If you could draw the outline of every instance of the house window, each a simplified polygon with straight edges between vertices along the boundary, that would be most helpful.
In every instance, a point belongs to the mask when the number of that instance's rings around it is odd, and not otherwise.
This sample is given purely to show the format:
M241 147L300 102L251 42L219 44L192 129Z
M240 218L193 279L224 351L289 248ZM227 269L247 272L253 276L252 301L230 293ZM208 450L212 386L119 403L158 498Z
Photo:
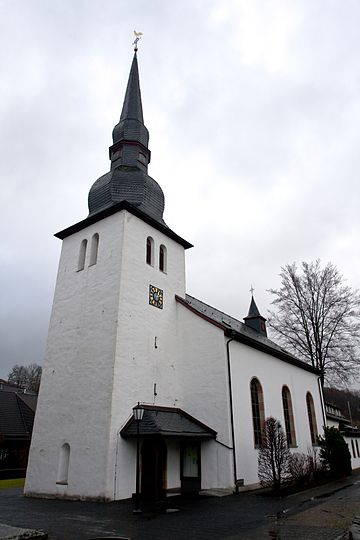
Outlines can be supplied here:
M255 447L261 446L262 442L262 435L265 425L264 403L263 394L262 388L260 383L255 377L251 382L250 386L253 423L254 441Z
M285 426L287 442L289 447L292 446L296 446L296 439L293 413L291 395L289 390L287 386L284 386L282 390L282 401L283 405Z
M358 442L357 440L355 441L357 453L357 457L360 457Z
M99 234L97 233L95 233L92 238L91 243L90 261L89 266L94 265L97 263L98 250L99 242Z
M353 457L356 458L356 454L354 441L355 440L351 439L352 451Z
M57 484L63 484L67 485L68 483L69 462L70 458L70 446L68 443L64 443L60 449L58 469Z
M167 251L165 246L164 245L160 245L159 252L159 270L165 273L166 273L167 267Z
M154 240L150 237L148 237L146 243L146 263L152 266L154 266Z
M308 392L306 396L307 409L308 415L309 425L311 437L311 441L313 445L317 444L318 433L317 430L316 419L313 399L311 394Z
M85 239L83 240L82 241L80 247L78 263L78 271L80 271L84 269L85 263L86 254L87 244L87 240Z

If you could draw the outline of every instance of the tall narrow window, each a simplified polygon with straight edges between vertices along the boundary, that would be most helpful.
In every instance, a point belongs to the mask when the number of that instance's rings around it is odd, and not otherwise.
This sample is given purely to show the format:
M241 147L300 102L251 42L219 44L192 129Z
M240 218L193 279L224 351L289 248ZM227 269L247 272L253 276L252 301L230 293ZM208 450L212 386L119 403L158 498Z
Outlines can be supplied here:
M355 440L351 439L352 451L353 457L356 458L355 446L354 441Z
M64 443L60 449L58 469L57 482L55 483L62 484L68 484L69 463L70 459L70 447L68 443Z
M356 443L357 457L360 457L359 449L358 440L356 440L355 443Z
M90 261L89 265L95 265L97 261L98 252L99 240L99 234L97 233L95 233L92 238L91 243Z
M154 240L150 237L148 237L146 243L146 263L152 266L154 266Z
M294 420L292 404L291 395L288 387L284 386L282 390L282 400L283 406L285 427L288 446L296 446L296 440Z
M78 271L83 270L85 265L86 252L87 246L87 241L85 238L81 243L79 252L78 267Z
M159 270L165 273L166 273L167 269L167 251L165 246L164 245L160 245L159 252Z
M311 437L311 441L313 445L317 444L317 440L318 436L316 420L314 405L313 399L311 394L308 392L306 396L307 409L308 415L309 425Z
M254 441L255 447L261 446L262 442L262 435L265 425L264 403L263 394L262 388L260 382L256 378L252 379L250 386L252 410L253 423Z

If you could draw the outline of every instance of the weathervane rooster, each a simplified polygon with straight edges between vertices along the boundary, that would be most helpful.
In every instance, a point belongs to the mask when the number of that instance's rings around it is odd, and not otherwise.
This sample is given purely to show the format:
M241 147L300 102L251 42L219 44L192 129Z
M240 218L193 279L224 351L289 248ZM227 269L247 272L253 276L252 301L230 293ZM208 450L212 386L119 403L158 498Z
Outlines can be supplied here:
M137 45L139 40L142 38L140 37L144 34L141 32L137 32L135 29L134 31L135 39L133 43L134 47L134 49L135 53L138 49Z

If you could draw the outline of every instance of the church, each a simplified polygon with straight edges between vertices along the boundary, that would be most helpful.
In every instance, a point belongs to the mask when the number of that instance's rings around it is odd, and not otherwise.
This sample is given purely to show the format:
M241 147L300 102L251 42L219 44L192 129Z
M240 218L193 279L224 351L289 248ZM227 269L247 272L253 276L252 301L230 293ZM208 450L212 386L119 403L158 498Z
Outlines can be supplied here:
M137 53L135 49L120 119L113 129L113 143L109 150L110 170L92 184L88 198L89 216L54 235L63 241L49 329L45 360L30 452L25 489L26 496L110 501L132 497L137 487L143 497L156 498L173 494L217 489L231 492L258 486L258 455L265 419L271 415L281 422L291 451L306 453L315 443L326 421L318 372L267 338L266 322L252 296L248 314L242 322L186 293L185 251L193 246L169 227L163 219L164 195L158 183L147 174L151 153L148 147L149 133L144 124L138 69ZM143 418L135 421L133 407Z

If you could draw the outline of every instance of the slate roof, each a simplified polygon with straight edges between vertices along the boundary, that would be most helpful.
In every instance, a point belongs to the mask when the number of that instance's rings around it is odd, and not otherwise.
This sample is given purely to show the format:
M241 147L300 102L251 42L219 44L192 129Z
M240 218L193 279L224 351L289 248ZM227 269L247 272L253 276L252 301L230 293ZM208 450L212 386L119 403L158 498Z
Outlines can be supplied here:
M54 236L60 239L63 239L89 226L90 225L122 210L126 210L138 217L173 240L181 245L186 249L193 247L193 245L178 235L168 227L162 224L126 201L122 201L110 206L63 230L58 232Z
M248 314L247 317L247 318L254 317L261 317L260 313L257 306L253 296L252 296Z
M31 406L25 401L33 401L34 396L27 396L31 399L24 398L24 394L20 394L10 391L0 391L0 433L6 440L19 439L30 439L34 420L35 412Z
M274 356L288 363L315 374L320 375L320 372L308 364L298 359L264 335L251 328L240 321L221 311L187 294L184 299L176 295L176 300L183 305L199 316L222 329L227 337L232 338L236 340Z
M119 123L113 128L113 145L110 149L111 169L95 181L88 194L89 217L119 202L126 201L166 227L163 217L165 202L163 191L158 183L147 174L147 167L150 160L150 152L148 148L149 133L144 124L138 69L137 56L135 51L132 63Z
M143 405L144 410L144 414L139 426L141 437L160 435L166 437L176 438L181 439L186 438L202 440L215 438L217 433L212 429L204 424L181 409L173 407L164 407L152 405ZM136 422L133 417L125 424L120 433L125 438L132 438L137 436L137 429Z
M136 52L135 51L131 67L120 119L118 124L114 127L113 134L113 142L115 143L123 139L138 141L146 147L148 146L149 135L148 131L144 124L142 105L139 77L137 58Z

